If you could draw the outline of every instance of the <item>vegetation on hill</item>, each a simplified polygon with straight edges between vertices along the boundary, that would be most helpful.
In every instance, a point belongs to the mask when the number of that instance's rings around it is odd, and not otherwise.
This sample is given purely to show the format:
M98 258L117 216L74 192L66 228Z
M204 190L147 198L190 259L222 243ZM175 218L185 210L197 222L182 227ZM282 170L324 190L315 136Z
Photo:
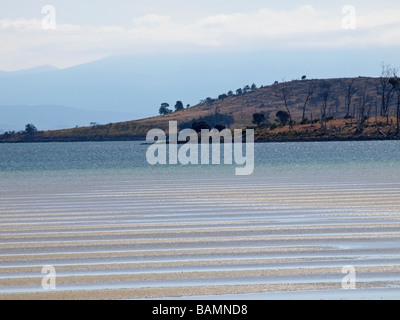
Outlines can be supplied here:
M400 80L397 76L397 70L383 64L380 77L375 78L369 77L326 79L308 79L304 76L298 80L258 87L254 84L220 94L215 98L208 97L195 106L184 106L181 101L177 101L173 112L166 102L162 103L159 112L159 116L143 119L103 125L93 124L87 127L39 132L8 132L0 136L0 142L47 141L100 141L123 140L144 140L148 131L154 128L159 128L168 131L169 121L177 121L179 129L192 128L195 123L205 122L212 128L254 128L257 141L369 139L393 139L399 137L400 93Z

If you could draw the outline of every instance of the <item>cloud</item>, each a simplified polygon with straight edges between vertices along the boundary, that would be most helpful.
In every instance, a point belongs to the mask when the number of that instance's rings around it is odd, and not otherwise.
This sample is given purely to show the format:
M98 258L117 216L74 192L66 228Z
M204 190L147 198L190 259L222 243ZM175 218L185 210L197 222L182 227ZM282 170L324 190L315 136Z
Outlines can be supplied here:
M3 62L14 54L17 57L25 57L24 62L40 55L48 58L47 63L52 63L60 67L67 66L80 59L85 61L91 57L101 57L116 53L124 53L159 50L180 49L218 48L223 49L275 47L280 48L330 47L383 46L400 45L400 11L396 9L370 12L356 15L356 30L343 30L342 25L343 15L339 7L336 13L319 11L309 4L288 10L278 10L266 8L250 13L219 14L205 17L192 22L176 23L171 16L155 14L151 14L133 19L131 26L94 26L71 24L57 24L56 30L43 30L41 21L36 19L0 19L0 41L7 44L0 51ZM4 63L0 68L4 68Z
M41 23L39 20L35 19L17 19L13 20L9 19L2 19L4 20L0 20L0 30L5 31L30 31L39 30L42 28Z

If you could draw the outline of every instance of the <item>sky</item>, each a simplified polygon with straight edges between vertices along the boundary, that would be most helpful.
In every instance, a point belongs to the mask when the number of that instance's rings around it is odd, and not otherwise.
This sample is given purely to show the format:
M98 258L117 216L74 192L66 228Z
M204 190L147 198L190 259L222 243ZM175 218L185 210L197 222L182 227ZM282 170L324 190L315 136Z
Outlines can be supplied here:
M333 61L338 52L355 50L362 53L361 59L369 56L374 57L365 62L377 64L374 68L378 70L379 59L395 66L400 65L397 59L400 52L400 0L301 1L235 0L149 0L143 1L121 0L1 0L0 5L0 71L14 71L42 65L51 65L61 69L101 59L112 55L169 53L188 54L195 52L218 53L244 52L249 53L288 52L307 54L309 61L318 60L322 53ZM344 74L357 57L342 63Z

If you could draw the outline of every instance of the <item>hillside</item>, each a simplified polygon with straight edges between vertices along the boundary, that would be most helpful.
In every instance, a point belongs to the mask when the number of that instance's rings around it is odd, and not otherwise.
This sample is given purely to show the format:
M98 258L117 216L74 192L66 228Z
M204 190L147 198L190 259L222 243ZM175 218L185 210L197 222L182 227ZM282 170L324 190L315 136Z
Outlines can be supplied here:
M144 140L149 129L158 128L168 131L168 123L172 120L177 121L180 129L189 128L194 121L206 120L211 126L219 124L232 128L240 128L251 127L256 129L256 137L258 141L345 139L370 139L393 138L396 132L396 115L397 97L394 90L390 91L390 84L385 89L385 99L387 103L388 112L382 115L382 100L379 94L381 78L359 77L355 78L321 79L317 80L298 80L254 88L233 89L231 94L223 93L217 98L207 98L201 101L198 105L164 115L137 120L61 130L39 132L32 134L10 134L0 136L0 142L47 141L99 141L122 140ZM280 124L275 114L279 111L290 111L293 127ZM256 127L252 122L253 113L262 113L267 121ZM303 121L303 109L306 100L306 107ZM155 106L153 111L157 112L159 106ZM321 123L320 119L327 120Z

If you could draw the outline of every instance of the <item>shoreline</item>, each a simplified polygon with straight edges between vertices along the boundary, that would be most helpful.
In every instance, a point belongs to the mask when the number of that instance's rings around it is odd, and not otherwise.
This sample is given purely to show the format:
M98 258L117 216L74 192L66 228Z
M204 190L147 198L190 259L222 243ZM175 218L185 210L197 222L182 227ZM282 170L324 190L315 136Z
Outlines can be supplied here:
M400 140L400 136L389 136L385 137L371 136L344 137L334 136L324 136L322 137L316 137L280 138L256 138L254 143L274 143L297 142L336 142L359 141L393 141ZM80 142L112 142L135 141L142 142L141 145L150 145L155 142L147 142L146 139L137 138L127 139L120 139L106 138L102 137L97 139L42 139L23 139L15 141L0 141L0 144L34 143L57 143ZM178 141L177 144L186 144L187 142ZM221 145L225 142L221 141ZM244 144L247 141L243 141ZM168 140L166 143L168 144Z

